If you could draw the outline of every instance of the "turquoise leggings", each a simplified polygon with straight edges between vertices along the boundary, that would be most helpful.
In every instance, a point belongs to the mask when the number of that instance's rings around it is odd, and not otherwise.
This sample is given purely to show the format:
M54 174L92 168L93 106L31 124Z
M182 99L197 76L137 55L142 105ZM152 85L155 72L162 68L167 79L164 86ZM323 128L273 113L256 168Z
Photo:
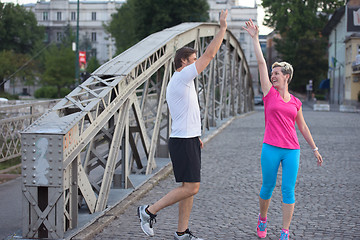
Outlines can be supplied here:
M276 147L265 143L263 143L262 151L261 156L261 161L262 177L263 181L260 193L260 197L265 200L270 199L276 184L278 168L281 162L282 168L282 192L283 202L287 204L291 204L295 203L295 185L298 171L299 167L300 153L300 149L289 149Z

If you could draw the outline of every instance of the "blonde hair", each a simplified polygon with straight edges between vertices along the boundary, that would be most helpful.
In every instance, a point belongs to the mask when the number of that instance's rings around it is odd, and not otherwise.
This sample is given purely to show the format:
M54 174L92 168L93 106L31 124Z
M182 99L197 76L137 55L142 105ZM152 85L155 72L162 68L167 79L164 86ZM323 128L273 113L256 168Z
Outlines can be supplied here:
M289 74L289 79L287 81L288 85L291 81L293 76L293 69L292 65L286 62L276 62L272 64L272 69L274 69L276 67L281 67L281 71L285 76L285 74Z

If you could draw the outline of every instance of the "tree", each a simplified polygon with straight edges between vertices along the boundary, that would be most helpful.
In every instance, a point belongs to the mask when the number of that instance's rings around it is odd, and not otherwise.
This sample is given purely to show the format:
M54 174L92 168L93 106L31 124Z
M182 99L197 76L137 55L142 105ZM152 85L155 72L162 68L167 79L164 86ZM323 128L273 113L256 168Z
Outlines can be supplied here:
M0 50L12 50L17 53L27 54L32 53L37 42L42 41L44 37L44 29L37 25L37 21L33 12L27 11L24 7L19 5L15 5L11 3L0 3Z
M25 81L28 84L34 81L35 77L34 71L36 71L34 61L30 61L31 55L35 53L37 47L41 46L44 35L44 31L42 27L37 26L37 22L35 16L32 12L28 11L22 6L9 3L0 3L0 61L0 83L9 80L8 77L14 78L19 77ZM0 84L0 92L4 92L4 84ZM17 70L22 69L22 72Z
M56 86L58 94L57 94L59 98L61 95L61 88L66 87L72 87L75 81L74 79L75 67L74 63L76 58L75 54L69 46L63 45L55 46L57 45L52 45L44 55L45 63L45 70L42 77L42 81L43 85Z
M121 6L116 13L112 15L112 20L108 26L106 26L107 31L115 38L116 42L117 52L120 53L135 44L139 41L151 34L157 32L166 28L174 26L184 22L203 22L208 20L209 18L208 14L209 6L206 0L129 0Z
M276 49L279 53L282 59L292 64L294 68L294 78L290 86L291 89L302 92L306 90L306 85L309 80L313 80L316 86L319 81L326 77L327 71L327 39L321 35L321 31L325 26L328 20L329 14L333 13L336 9L344 4L344 0L335 0L333 1L321 0L264 0L262 2L265 12L264 24L275 29L281 35L281 39L276 39Z
M86 72L91 73L95 71L96 69L100 67L100 64L96 57L92 57L92 59L91 57L87 64L86 71Z

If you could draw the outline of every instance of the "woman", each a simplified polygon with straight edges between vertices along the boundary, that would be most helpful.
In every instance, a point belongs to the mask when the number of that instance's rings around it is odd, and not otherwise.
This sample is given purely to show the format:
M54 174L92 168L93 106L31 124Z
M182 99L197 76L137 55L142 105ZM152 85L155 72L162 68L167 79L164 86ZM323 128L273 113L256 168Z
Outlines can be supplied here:
M277 172L281 162L282 168L282 190L283 204L282 208L283 216L283 228L280 234L280 240L289 239L289 228L294 209L295 201L295 185L299 166L300 150L295 127L295 122L303 136L312 149L317 160L318 167L322 165L323 161L305 121L302 112L301 101L289 93L288 86L292 78L293 72L293 68L289 63L283 62L280 63L276 62L272 65L271 82L270 81L265 60L262 54L259 41L259 31L257 26L250 19L243 28L249 33L253 40L255 53L259 67L260 80L264 103L265 125L265 131L261 157L261 164L263 181L259 197L260 211L257 228L257 235L261 238L265 238L267 233L267 214L273 190L276 184Z

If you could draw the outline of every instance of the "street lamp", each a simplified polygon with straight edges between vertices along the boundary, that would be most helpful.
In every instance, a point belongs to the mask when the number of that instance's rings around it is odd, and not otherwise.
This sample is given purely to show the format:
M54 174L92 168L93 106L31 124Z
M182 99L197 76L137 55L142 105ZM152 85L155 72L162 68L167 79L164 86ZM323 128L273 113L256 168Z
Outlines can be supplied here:
M77 87L80 83L79 74L79 0L77 0L77 18L76 35L76 59L75 64L76 62L75 75L76 85Z

